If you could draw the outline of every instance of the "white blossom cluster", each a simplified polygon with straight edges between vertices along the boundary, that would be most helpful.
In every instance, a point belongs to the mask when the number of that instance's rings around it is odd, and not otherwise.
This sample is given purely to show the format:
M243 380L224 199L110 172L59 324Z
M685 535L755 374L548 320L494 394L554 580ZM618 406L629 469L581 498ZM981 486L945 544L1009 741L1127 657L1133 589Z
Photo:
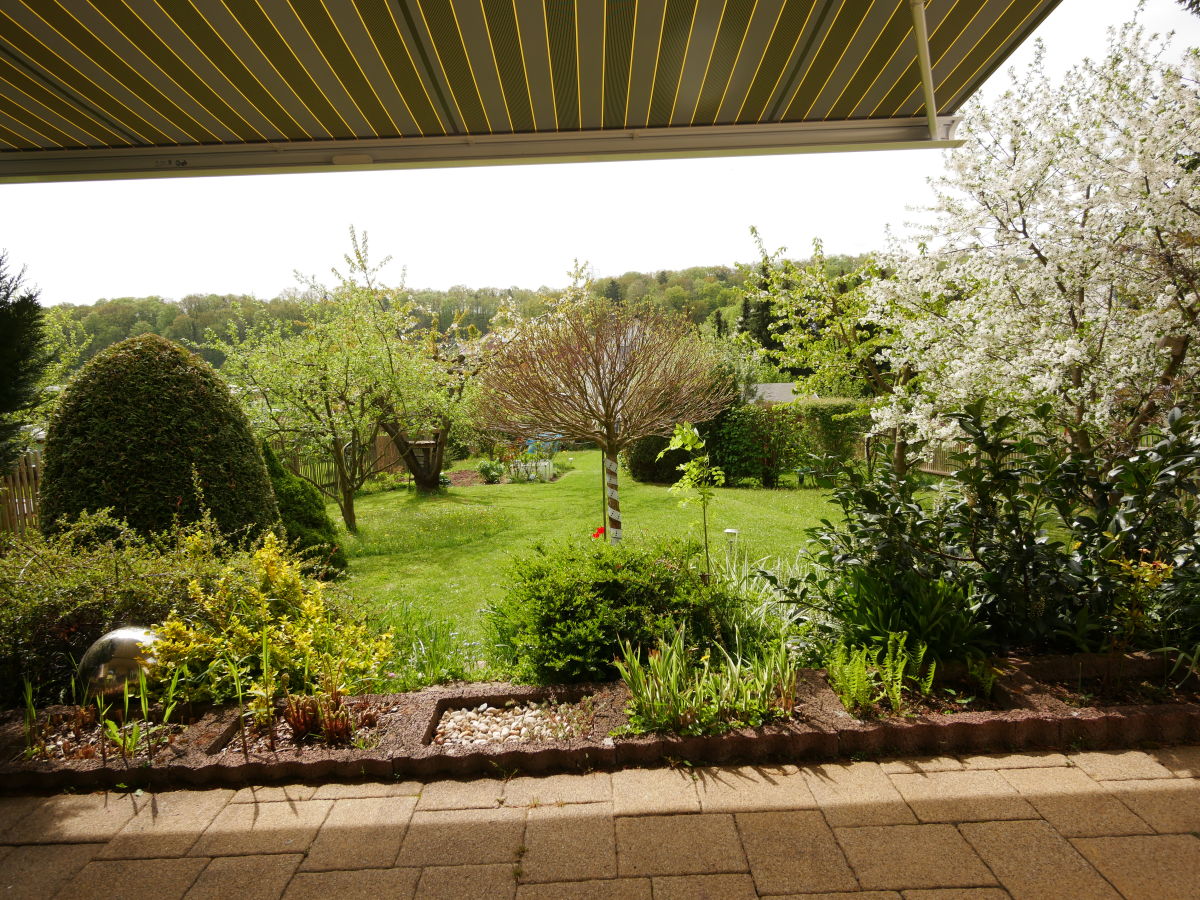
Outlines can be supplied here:
M995 102L969 108L960 135L967 143L948 154L947 174L937 182L932 224L917 234L917 252L895 243L880 265L895 274L871 286L869 318L893 336L882 357L896 371L909 366L918 375L875 410L877 428L901 427L920 438L938 441L954 437L944 413L980 396L991 398L993 412L1026 413L1047 402L1068 434L1131 439L1166 408L1195 395L1200 347L1200 53L1192 49L1178 66L1165 62L1167 44L1134 22L1111 34L1108 57L1079 64L1056 86L1045 75L1042 57Z

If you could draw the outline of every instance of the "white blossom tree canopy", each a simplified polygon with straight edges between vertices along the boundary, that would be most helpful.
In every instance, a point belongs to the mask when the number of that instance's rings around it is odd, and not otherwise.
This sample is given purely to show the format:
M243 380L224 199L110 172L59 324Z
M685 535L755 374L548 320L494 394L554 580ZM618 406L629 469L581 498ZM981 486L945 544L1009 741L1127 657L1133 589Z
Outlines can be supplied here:
M896 275L871 285L869 317L893 336L880 358L894 370L909 366L918 377L903 385L875 412L879 428L900 427L921 438L947 439L954 427L942 414L979 397L989 397L995 412L1027 413L1047 402L1073 445L1097 449L1131 443L1172 405L1195 401L1200 321L1200 53L1191 49L1180 64L1167 63L1168 42L1146 33L1136 21L1111 34L1107 58L1078 64L1059 85L1050 83L1040 52L1029 72L1014 76L1011 88L989 105L972 104L964 123L965 146L948 154L948 174L938 182L932 224L919 233L917 253L896 245L880 263Z

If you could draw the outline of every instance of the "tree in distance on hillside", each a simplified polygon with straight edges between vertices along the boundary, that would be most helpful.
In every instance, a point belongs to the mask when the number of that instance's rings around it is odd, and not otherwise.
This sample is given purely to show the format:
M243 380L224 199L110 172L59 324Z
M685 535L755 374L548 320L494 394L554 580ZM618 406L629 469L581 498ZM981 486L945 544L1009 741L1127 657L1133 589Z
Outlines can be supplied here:
M622 524L618 488L618 454L639 439L652 435L668 435L680 421L709 421L733 400L734 387L721 374L712 350L704 344L688 320L654 308L638 308L593 295L579 267L564 299L545 315L516 323L509 331L495 335L481 375L481 408L487 424L499 432L535 438L553 435L597 443L603 452L606 495L606 533L611 543L621 540Z
M40 378L49 361L45 348L42 310L38 303L38 291L24 286L24 271L9 272L6 252L0 250L0 474L7 472L17 459L20 447L19 437L26 413L37 404Z

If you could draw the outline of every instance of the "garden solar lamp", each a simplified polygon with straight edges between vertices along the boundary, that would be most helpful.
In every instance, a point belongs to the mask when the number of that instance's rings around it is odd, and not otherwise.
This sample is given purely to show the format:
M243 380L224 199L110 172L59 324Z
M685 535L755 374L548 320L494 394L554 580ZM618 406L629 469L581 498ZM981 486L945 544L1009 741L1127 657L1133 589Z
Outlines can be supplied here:
M727 561L731 569L736 552L736 548L739 530L732 528L728 528L724 530L727 541Z

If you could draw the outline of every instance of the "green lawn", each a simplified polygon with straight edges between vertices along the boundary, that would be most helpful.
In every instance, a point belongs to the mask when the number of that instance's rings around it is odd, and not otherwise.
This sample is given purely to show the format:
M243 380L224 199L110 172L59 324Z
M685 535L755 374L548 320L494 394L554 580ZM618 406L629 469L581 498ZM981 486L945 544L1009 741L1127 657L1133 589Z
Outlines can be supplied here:
M350 560L350 589L366 608L387 622L389 609L407 600L433 616L456 620L462 633L478 634L478 610L503 592L509 558L539 541L586 539L601 521L600 453L596 450L559 454L561 476L555 483L491 485L450 488L442 495L424 497L406 489L361 497L357 502L359 536L344 535ZM835 511L820 489L738 489L720 489L709 513L714 552L724 555L724 528L740 529L739 548L752 559L767 557L793 558L803 541L804 530ZM627 538L701 535L699 506L682 509L666 486L640 485L622 473L621 500ZM330 515L340 522L336 507L330 507Z

